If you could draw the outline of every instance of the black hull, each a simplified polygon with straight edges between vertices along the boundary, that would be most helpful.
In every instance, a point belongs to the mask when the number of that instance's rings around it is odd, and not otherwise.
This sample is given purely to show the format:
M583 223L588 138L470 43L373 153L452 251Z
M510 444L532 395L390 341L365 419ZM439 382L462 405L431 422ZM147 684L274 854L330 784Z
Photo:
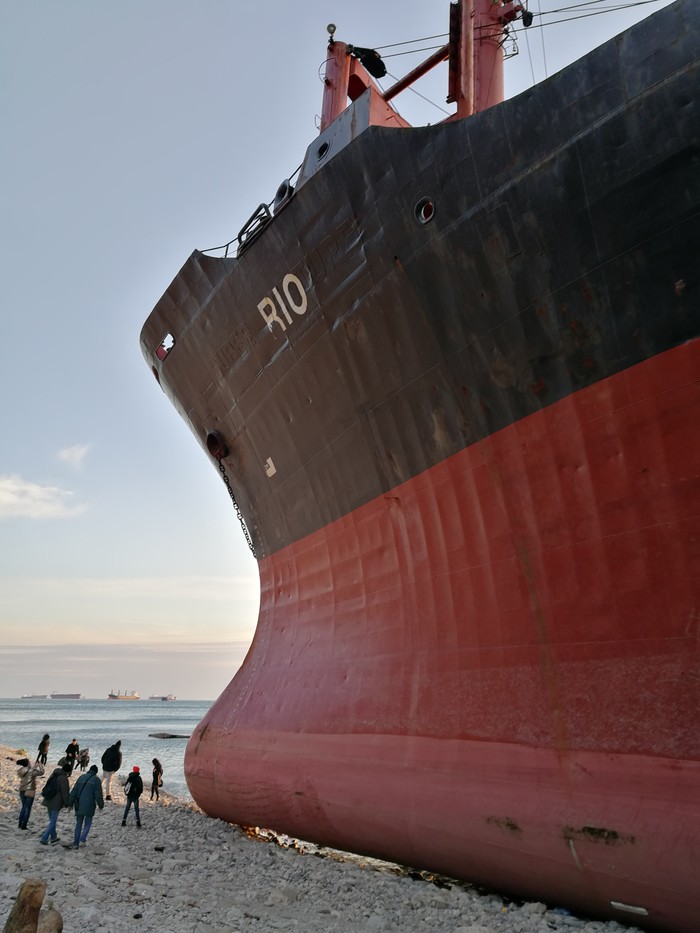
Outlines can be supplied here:
M231 453L225 462L259 555L271 554L472 443L584 387L697 335L700 184L700 134L697 103L697 2L673 5L533 90L490 111L453 124L411 130L368 129L312 176L240 259L221 259L194 252L142 330L143 353L158 367L160 382L203 445L210 430L220 430ZM304 284L309 308L283 331L275 321L269 330L256 305L291 272ZM434 221L418 224L413 209L426 196L435 203ZM154 350L167 332L177 341L164 363L155 361ZM271 457L275 475L264 472Z

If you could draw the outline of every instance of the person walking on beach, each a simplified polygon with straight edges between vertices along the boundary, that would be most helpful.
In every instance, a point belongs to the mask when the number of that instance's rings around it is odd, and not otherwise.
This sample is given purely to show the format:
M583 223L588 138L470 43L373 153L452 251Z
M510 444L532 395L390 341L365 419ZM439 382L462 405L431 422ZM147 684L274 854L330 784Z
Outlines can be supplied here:
M42 845L50 844L54 845L59 842L56 830L57 820L60 810L68 806L70 791L68 777L72 769L71 764L67 763L55 769L46 784L44 790L48 787L52 789L49 783L55 778L53 785L53 793L43 797L43 804L47 807L49 814L49 822L39 841Z
M19 794L21 802L21 808L19 816L19 829L26 830L28 821L35 797L37 777L44 774L44 766L38 760L34 765L30 765L28 758L17 759L18 770L17 775L19 778Z
M133 803L137 827L141 828L139 808L139 798L143 791L143 781L140 775L140 770L138 766L133 766L132 772L128 777L123 788L127 798L127 801L121 825L126 827L126 818Z
M92 765L87 773L83 774L77 781L70 792L68 806L75 806L75 817L76 821L73 842L63 846L67 848L78 849L81 844L85 847L96 808L103 809L104 803L101 782L97 775L98 769L96 765Z
M116 743L106 749L101 758L103 773L102 779L105 785L105 800L111 800L110 792L112 779L114 775L120 768L122 763L121 740L118 740Z
M48 752L50 744L50 735L45 733L38 747L38 756L37 760L41 765L46 765Z
M76 765L80 751L78 743L76 738L73 738L66 749L66 763L71 765L71 770L67 773L71 774L73 769Z
M151 792L150 799L153 800L154 794L157 801L159 798L159 787L162 786L162 781L163 769L161 764L156 757L152 761L153 766Z

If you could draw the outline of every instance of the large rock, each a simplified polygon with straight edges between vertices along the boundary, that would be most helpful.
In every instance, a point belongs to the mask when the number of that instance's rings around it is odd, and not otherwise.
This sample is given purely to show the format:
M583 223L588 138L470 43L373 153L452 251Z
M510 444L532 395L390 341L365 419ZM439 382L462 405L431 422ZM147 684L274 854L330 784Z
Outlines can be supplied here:
M63 929L63 922L60 913L52 907L41 913L41 907L46 890L46 883L40 879L31 878L24 881L21 886L17 897L3 929L3 933L60 933Z

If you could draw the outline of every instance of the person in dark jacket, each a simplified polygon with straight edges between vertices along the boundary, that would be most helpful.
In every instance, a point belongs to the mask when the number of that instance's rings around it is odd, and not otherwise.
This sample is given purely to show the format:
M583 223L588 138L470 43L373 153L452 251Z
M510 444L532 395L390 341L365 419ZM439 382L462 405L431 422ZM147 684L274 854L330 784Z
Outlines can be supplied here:
M104 782L105 800L111 800L110 791L111 782L114 775L120 768L122 763L121 740L118 740L115 744L107 748L103 754L101 760L103 771L102 781Z
M70 791L69 800L69 806L75 805L75 814L76 820L73 843L65 845L65 848L78 849L80 845L85 846L97 806L102 811L104 804L101 782L97 775L98 766L92 765L88 772L80 777Z
M71 770L67 773L71 774L76 765L80 751L79 745L76 738L73 738L65 750L66 762L71 765Z
M152 801L154 794L157 801L159 798L159 788L162 784L163 767L156 757L152 761L153 766L151 792L150 798Z
M127 801L121 825L126 827L126 818L133 803L136 820L136 825L139 829L141 826L139 808L139 799L143 791L143 781L140 775L138 766L134 766L124 785L124 790L127 797Z
M56 775L57 779L57 789L54 795L49 798L43 798L43 803L49 811L49 822L39 841L43 845L50 844L54 845L58 843L59 839L56 832L56 823L60 810L68 806L70 791L68 777L72 769L71 765L67 763L60 767L56 768L51 776Z
M48 752L50 744L50 735L45 733L38 747L38 756L37 760L41 765L46 765Z
M37 761L34 765L30 765L28 758L17 759L18 768L17 775L19 779L19 794L21 802L21 808L19 816L19 829L26 830L30 814L35 797L37 777L44 774L44 766Z

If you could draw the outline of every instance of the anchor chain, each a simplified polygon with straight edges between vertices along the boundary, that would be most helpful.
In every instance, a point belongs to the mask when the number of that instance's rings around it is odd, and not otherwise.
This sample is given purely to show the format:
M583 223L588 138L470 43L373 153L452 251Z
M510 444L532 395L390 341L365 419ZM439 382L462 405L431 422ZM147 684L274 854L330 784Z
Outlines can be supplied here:
M217 461L224 483L226 487L242 529L246 540L253 555L257 559L256 552L251 538L246 526L238 504L222 461L222 456L217 456Z

